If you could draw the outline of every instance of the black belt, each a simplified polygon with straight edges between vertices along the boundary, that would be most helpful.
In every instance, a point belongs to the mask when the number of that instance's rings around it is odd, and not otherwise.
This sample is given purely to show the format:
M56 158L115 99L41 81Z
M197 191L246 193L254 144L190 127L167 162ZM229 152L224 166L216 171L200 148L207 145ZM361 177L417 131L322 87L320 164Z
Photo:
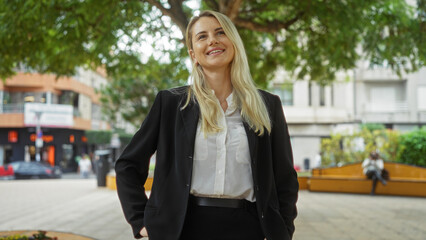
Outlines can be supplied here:
M243 199L226 199L216 198L198 197L192 196L191 195L190 200L193 204L200 206L216 207L235 208L244 208L253 203Z

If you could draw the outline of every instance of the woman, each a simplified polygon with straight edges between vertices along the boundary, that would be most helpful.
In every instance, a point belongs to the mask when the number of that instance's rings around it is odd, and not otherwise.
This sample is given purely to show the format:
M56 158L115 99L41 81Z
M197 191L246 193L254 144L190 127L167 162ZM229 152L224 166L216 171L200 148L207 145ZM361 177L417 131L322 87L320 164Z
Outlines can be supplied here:
M149 113L144 122L116 163L117 185L119 196L126 219L131 225L136 238L149 235L150 240L190 240L194 239L243 240L276 240L291 239L294 231L294 220L297 214L296 206L298 187L297 175L294 171L290 141L280 99L276 96L256 89L251 77L245 52L242 41L234 25L225 15L211 11L205 11L190 21L186 34L187 47L193 64L192 85L159 92ZM153 187L148 200L143 187L148 173L149 159L154 152L157 152Z
M381 181L382 184L385 185L387 184L386 180L382 178L382 172L384 168L384 163L382 159L380 159L379 154L375 152L371 152L369 158L367 158L363 161L362 165L364 174L368 179L372 179L372 188L370 194L370 195L374 195L377 184L377 180Z

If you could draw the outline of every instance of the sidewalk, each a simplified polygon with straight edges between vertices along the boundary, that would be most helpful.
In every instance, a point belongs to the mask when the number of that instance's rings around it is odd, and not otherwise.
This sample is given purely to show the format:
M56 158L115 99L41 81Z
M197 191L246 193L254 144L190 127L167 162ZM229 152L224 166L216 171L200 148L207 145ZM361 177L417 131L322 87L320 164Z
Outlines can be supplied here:
M98 188L96 179L78 179L71 177L66 179L54 180L0 181L0 216L0 231L32 229L36 230L41 229L49 231L70 232L95 238L101 240L133 240L130 227L125 221L119 203L116 192L105 188ZM299 215L296 221L296 227L295 240L343 240L394 239L421 240L426 239L426 229L423 225L426 221L426 202L424 198L393 197L343 194L313 193L301 190L298 203Z
M296 227L295 240L402 240L422 240L426 239L426 199L413 197L377 196L349 194L317 193L301 190L298 203L299 215L295 222Z

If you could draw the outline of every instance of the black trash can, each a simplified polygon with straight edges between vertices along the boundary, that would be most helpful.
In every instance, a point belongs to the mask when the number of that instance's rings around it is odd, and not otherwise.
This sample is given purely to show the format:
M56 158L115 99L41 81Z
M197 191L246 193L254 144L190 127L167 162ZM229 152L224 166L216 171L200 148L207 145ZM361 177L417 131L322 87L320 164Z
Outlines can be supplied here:
M102 187L106 186L106 177L110 169L110 165L109 161L110 151L108 150L97 150L99 151L95 151L96 159L96 169L97 181L97 185Z
M304 168L305 170L309 170L310 168L310 159L309 158L305 158L304 161Z

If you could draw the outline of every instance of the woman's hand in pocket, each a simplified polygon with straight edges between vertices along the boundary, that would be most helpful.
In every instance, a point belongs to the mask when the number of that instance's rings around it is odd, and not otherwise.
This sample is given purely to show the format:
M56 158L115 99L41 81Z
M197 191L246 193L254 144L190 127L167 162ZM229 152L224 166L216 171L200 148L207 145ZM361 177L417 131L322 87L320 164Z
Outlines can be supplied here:
M148 235L147 231L145 227L143 227L140 232L140 235L143 237L148 237Z

